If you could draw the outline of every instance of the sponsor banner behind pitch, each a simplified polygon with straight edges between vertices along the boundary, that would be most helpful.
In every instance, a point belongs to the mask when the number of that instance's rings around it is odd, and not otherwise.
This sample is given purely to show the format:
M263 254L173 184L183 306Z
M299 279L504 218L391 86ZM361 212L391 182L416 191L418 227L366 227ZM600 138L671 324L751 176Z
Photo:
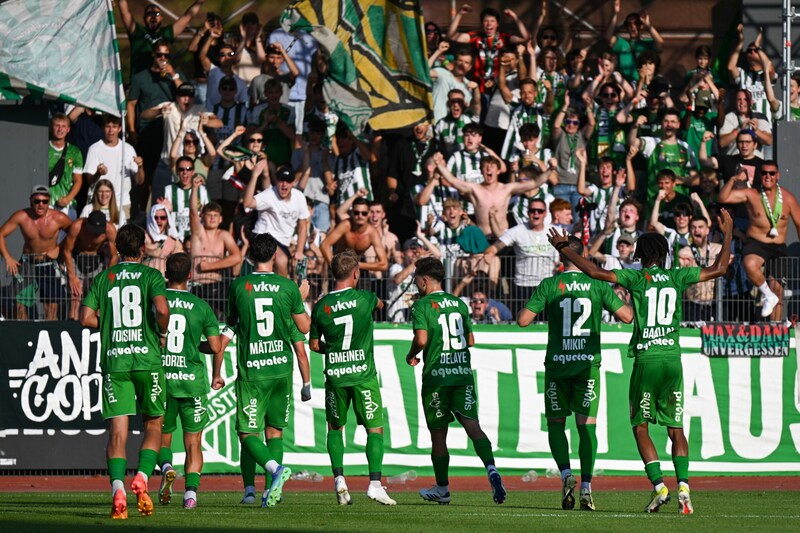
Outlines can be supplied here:
M787 357L753 358L709 358L701 354L701 331L687 329L682 331L684 378L684 422L689 438L693 472L720 473L777 473L800 472L800 382L794 338ZM63 429L55 432L64 451L69 450L75 427L92 431L105 427L99 417L99 373L97 367L98 335L75 325L0 322L0 334L9 348L0 363L4 377L0 384L2 435L23 435L25 428ZM542 469L552 466L543 409L548 398L544 380L544 362L547 333L546 325L523 330L515 326L477 326L472 358L476 376L480 421L495 449L498 466L507 469ZM421 474L430 473L430 438L420 406L420 371L406 365L405 358L412 334L409 327L375 326L375 354L385 409L385 472L390 474L414 468ZM604 326L601 377L592 393L599 396L597 467L609 472L641 472L642 467L629 426L627 390L632 361L625 356L631 332L629 326ZM322 356L311 353L313 396L311 402L300 402L300 377L296 371L291 425L284 435L287 464L328 473L322 366ZM235 433L234 352L230 347L222 370L227 386L210 394L208 406L211 422L203 437L206 473L238 472L239 446ZM365 433L351 415L345 430L347 472L352 475L366 474ZM453 424L448 437L453 473L465 473L481 467L462 428ZM651 430L665 470L671 469L666 431L655 427ZM81 449L87 468L104 468L102 444L95 451ZM568 424L573 466L577 468L577 433L571 420ZM173 439L176 465L184 461L179 433Z

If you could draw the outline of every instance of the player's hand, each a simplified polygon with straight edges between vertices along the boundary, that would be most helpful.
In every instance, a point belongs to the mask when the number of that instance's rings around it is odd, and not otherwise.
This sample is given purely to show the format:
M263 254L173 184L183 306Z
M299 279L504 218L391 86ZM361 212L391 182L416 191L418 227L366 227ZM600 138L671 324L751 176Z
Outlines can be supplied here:
M718 217L718 223L720 228L725 235L732 235L733 229L733 221L731 216L726 208L721 208L720 213Z
M225 384L225 383L224 379L220 376L219 375L215 375L212 379L211 388L214 390L219 390L223 388Z
M420 362L420 361L419 357L413 356L411 357L407 357L406 360L408 365L413 367L417 366Z
M301 297L304 301L306 299L310 291L310 285L307 279L304 279L298 286Z
M301 389L301 399L304 403L310 400L312 395L311 394L311 384L310 382L308 383L304 383Z
M569 234L565 232L561 233L556 227L551 227L549 232L548 239L552 246L557 248L559 244L568 242Z

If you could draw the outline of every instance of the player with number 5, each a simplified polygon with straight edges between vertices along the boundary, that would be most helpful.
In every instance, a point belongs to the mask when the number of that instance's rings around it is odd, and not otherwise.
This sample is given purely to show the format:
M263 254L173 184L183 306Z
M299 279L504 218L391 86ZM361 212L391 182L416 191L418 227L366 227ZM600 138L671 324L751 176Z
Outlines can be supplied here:
M140 448L138 469L131 486L137 497L137 508L144 517L153 514L153 504L147 490L147 482L154 469L161 443L162 420L165 412L166 396L165 376L161 358L161 348L165 345L169 320L169 310L164 279L159 271L141 264L144 253L145 234L143 228L128 223L117 232L116 245L120 258L119 263L96 276L83 302L80 314L81 326L99 328L101 337L100 352L100 365L103 378L101 394L101 413L110 425L107 449L107 464L112 487L112 519L124 519L128 518L124 478L127 469L126 448L129 417L141 412L144 426L144 437Z
M447 445L448 426L454 420L458 420L472 441L474 449L486 468L495 503L502 504L506 498L506 491L496 467L491 442L479 425L477 398L469 348L475 344L471 329L470 310L462 300L442 290L445 271L442 262L431 257L423 257L416 262L415 282L421 296L412 307L411 313L414 335L406 360L411 367L419 364L418 353L423 350L424 365L422 372L422 405L432 442L431 456L436 482L432 488L419 490L424 500L447 504L451 501L448 476L449 456Z
M644 512L656 512L671 499L667 488L664 484L657 451L649 435L648 423L665 425L672 445L672 457L678 483L678 511L687 515L693 512L688 481L689 475L688 445L683 428L683 379L679 333L682 316L681 296L689 285L714 279L723 275L729 263L733 224L731 216L722 208L718 224L725 237L721 251L712 265L704 268L693 267L668 270L664 268L668 247L666 239L657 233L646 233L637 240L634 258L641 260L642 270L622 269L610 271L600 268L571 249L567 236L551 229L550 242L563 256L592 278L619 284L631 293L634 315L634 326L628 356L635 358L630 382L629 399L631 422L638 449L645 466L645 471L654 488Z

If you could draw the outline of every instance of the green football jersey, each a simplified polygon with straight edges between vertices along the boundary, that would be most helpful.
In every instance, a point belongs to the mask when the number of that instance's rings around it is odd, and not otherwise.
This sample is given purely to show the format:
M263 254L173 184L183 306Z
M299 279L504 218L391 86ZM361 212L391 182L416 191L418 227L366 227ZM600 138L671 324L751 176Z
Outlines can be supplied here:
M247 276L240 277L233 281L230 288L227 312L228 324L234 325L237 338L237 359L238 379L245 381L258 381L291 375L293 364L292 342L295 338L295 324L292 315L304 313L305 309L298 287L293 281L270 272L255 272Z
M527 309L540 315L546 309L548 325L548 341L545 368L555 377L565 377L577 374L592 366L599 366L601 361L601 347L600 336L602 313L603 308L613 313L619 309L623 304L608 283L596 280L579 271L565 271L542 281L537 287L526 305Z
M630 292L634 311L634 329L627 356L648 361L658 361L669 360L681 356L681 348L679 342L679 331L682 318L682 295L688 286L699 282L701 268L696 267L668 270L655 266L640 270L626 269L614 270L618 283Z
M101 336L100 365L104 374L150 369L161 366L161 352L153 304L153 299L157 296L166 296L165 282L161 272L137 262L122 262L102 272L94 279L90 290L83 301L83 305L98 311Z
M218 336L220 332L219 323L213 311L207 302L187 291L167 288L167 299L170 310L170 318L166 343L162 357L162 365L164 366L168 396L176 398L197 397L208 393L210 388L205 354L200 352L199 347L202 335L208 336Z
M312 309L310 339L323 339L327 346L327 352L324 356L325 366L324 372L327 382L334 386L352 386L360 384L376 376L373 346L373 313L378 301L377 296L371 292L348 288L329 293L318 301Z
M454 386L474 383L468 339L471 329L470 313L465 303L458 298L443 291L437 291L421 298L413 304L411 311L413 330L427 330L427 342L423 352L423 384L427 386Z

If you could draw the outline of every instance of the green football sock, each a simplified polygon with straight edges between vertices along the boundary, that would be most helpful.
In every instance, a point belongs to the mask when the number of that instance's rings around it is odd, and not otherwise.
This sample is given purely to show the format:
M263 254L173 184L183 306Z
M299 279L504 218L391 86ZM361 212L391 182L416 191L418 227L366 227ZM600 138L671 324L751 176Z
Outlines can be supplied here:
M588 424L582 425L578 424L577 429L579 437L579 453L581 473L581 482L591 482L597 450L596 424Z
M384 457L384 438L383 434L375 433L367 433L366 452L370 480L380 480L381 478L383 455Z
M283 464L284 449L283 444L283 439L279 437L277 438L272 438L267 440L266 444L275 461L279 463L279 464Z
M260 437L254 435L250 435L244 439L243 446L255 461L255 463L261 466L266 470L266 464L273 459L273 458L266 444L262 441Z
M158 459L158 451L147 449L141 449L139 453L139 462L138 471L144 473L149 478L152 474Z
M448 473L449 467L449 460L450 458L449 453L441 456L432 455L431 457L435 476L437 485L441 486L445 486L449 485Z
M559 422L547 421L548 437L548 441L552 455L560 471L570 468L569 449L569 443L566 436L565 423Z
M185 490L197 491L199 487L201 474L196 472L191 473L187 473L185 477Z
M127 468L127 462L126 458L108 458L107 461L107 466L109 474L110 481L112 482L116 480L122 481L124 480Z
M678 482L683 482L688 484L689 478L689 460L688 456L673 456L673 462Z
M327 449L334 474L336 476L336 470L343 471L343 462L344 448L342 431L334 430L329 430L327 434Z
M256 463L242 442L240 456L240 467L242 479L244 487L248 487L255 486Z
M663 482L663 474L661 470L659 461L653 461L646 464L645 467L645 471L651 483L655 486ZM687 462L687 471L688 469L688 460Z
M485 466L494 465L495 463L490 440L488 438L484 438L473 441L473 446L477 455L481 459Z
M161 447L158 454L157 463L162 469L163 474L163 468L165 464L172 465L173 461L173 453L171 449L166 447Z

